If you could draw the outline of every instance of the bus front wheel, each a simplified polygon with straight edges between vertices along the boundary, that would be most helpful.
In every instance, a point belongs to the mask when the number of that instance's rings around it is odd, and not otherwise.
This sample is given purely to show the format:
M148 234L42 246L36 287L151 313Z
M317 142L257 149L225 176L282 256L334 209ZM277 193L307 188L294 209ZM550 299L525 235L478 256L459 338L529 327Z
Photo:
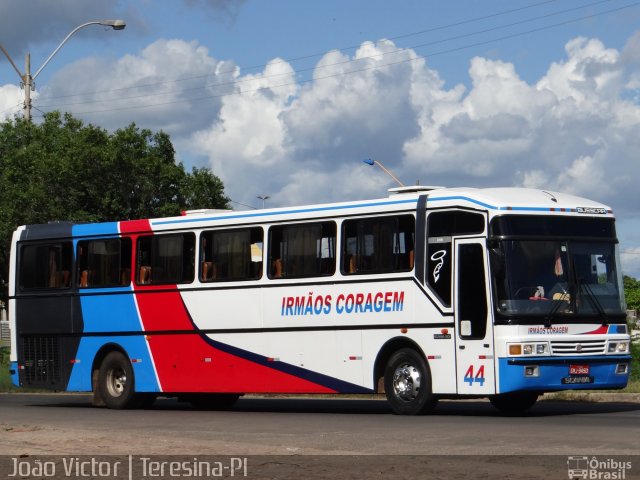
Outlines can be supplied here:
M394 413L404 415L414 415L427 413L435 407L437 400L432 393L431 384L431 378L429 368L423 356L411 348L403 348L394 353L390 358L386 366L384 374L384 386L387 399Z
M108 408L117 409L124 409L133 407L136 399L134 384L134 375L132 366L128 358L122 353L118 351L112 351L104 358L99 369L97 389L100 396Z

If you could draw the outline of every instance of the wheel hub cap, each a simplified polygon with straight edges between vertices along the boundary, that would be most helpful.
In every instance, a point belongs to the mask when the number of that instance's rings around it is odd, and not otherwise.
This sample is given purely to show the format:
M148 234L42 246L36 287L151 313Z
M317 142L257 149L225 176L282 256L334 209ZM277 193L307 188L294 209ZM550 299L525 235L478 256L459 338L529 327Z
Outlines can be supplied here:
M414 400L417 396L420 389L420 383L421 381L419 371L415 366L408 364L399 366L395 371L393 378L393 386L395 395L403 400L408 401Z
M126 387L127 379L125 371L121 369L115 369L110 371L108 376L107 387L111 396L115 397L119 397L124 391Z

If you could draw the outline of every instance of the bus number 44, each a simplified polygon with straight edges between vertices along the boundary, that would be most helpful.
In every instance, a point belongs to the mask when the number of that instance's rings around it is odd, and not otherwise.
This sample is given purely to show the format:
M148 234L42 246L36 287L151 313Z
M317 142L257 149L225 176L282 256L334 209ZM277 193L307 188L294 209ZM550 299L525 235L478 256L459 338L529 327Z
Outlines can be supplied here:
M485 374L484 365L481 365L477 370L474 376L474 366L470 365L466 372L464 377L464 381L468 383L470 387L475 383L479 383L481 387L484 385L485 379Z

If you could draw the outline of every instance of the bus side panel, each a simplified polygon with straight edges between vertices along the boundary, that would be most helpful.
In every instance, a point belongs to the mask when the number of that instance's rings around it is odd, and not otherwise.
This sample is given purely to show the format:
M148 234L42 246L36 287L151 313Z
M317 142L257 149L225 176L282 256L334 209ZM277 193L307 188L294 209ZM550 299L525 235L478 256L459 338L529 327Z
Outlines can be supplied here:
M91 391L92 367L95 357L102 347L109 344L113 348L119 348L125 351L126 355L131 359L135 375L135 385L136 391L147 392L156 392L160 391L153 363L145 337L142 331L137 309L131 289L125 288L119 293L113 294L113 289L107 290L94 289L85 293L80 299L85 327L67 389L77 391Z
M27 386L62 390L66 389L71 371L72 360L76 358L81 336L68 336L67 332L82 333L82 315L78 299L69 295L53 296L35 296L23 295L15 299L15 311L21 328L16 333L16 344L18 356L18 365L24 367L19 369L21 386Z
M335 393L336 389L323 385L328 380L335 384L335 379L283 362L276 362L263 354L217 340L218 336L206 337L195 325L180 293L176 291L153 292L152 288L136 296L145 332L177 332L173 334L148 334L147 338L162 389L166 392L258 392L273 391L275 385L282 392L302 392Z

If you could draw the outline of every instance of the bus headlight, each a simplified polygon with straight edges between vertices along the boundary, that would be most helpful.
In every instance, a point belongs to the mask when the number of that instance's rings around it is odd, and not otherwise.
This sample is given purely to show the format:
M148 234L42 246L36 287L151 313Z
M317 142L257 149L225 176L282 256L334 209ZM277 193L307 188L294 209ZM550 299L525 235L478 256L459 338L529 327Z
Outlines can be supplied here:
M516 343L508 344L508 352L510 356L530 356L534 355L539 356L545 356L549 355L549 346L548 342L537 342L533 343Z
M629 352L629 341L609 341L608 348L607 352L614 354L623 354Z

